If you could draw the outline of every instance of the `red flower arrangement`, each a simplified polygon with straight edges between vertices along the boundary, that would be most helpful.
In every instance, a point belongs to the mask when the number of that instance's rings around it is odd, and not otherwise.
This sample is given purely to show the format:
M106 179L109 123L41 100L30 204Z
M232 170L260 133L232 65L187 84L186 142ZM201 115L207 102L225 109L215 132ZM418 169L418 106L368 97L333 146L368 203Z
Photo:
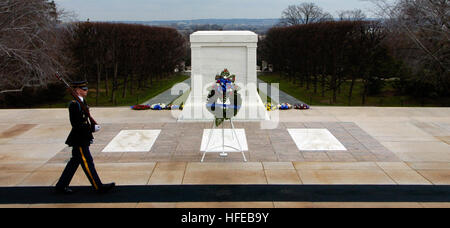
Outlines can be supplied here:
M294 104L294 109L306 110L311 108L310 107L310 106L306 104L296 104L295 106Z
M148 105L135 105L130 107L132 108L130 109L137 110L149 110L151 107Z

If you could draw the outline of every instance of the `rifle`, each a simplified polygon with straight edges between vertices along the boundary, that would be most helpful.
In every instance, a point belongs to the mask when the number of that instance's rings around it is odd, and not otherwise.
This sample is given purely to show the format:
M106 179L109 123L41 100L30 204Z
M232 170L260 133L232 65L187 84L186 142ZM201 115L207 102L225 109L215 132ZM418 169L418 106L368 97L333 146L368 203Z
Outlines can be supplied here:
M74 99L79 103L81 108L83 111L88 117L91 127L92 132L95 132L95 126L98 125L98 124L91 115L89 110L86 106L80 99L77 94L69 84L60 76L59 72L55 72L57 73L55 74L58 80L64 83L67 89Z

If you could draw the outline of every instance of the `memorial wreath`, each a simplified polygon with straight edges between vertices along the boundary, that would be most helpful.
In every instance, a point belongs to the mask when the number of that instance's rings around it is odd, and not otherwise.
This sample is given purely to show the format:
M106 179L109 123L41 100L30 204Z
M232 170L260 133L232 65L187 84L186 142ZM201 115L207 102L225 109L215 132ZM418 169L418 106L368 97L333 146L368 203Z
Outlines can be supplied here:
M217 127L226 120L228 120L237 115L240 109L242 104L242 100L241 95L237 92L241 89L235 84L236 76L231 74L226 68L219 74L221 75L216 75L215 81L215 85L209 88L210 93L208 94L206 108L215 116L215 123Z

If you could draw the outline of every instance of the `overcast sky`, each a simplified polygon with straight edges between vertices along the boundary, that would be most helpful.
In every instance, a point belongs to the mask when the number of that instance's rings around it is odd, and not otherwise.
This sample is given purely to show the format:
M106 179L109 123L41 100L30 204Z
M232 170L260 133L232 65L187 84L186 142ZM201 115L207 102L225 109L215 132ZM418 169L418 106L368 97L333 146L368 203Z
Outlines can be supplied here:
M136 21L159 20L206 19L215 18L219 19L226 18L280 18L282 12L288 5L297 4L304 2L314 2L332 15L336 15L336 11L343 10L362 9L370 17L370 9L372 5L366 1L362 0L311 0L307 1L295 0L55 0L59 8L63 8L64 10L74 12L78 20L85 20L89 18L92 21Z

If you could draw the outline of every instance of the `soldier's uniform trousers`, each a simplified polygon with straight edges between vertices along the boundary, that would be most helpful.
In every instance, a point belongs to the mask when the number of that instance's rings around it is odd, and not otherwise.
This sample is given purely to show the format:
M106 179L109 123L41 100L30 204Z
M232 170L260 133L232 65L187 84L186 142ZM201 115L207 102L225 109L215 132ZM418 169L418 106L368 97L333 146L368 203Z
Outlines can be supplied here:
M89 146L73 146L72 153L72 157L66 166L56 186L58 188L63 188L69 186L72 179L80 164L81 165L87 177L92 185L96 189L94 190L99 190L102 186L102 184L95 168L94 162L89 149Z

